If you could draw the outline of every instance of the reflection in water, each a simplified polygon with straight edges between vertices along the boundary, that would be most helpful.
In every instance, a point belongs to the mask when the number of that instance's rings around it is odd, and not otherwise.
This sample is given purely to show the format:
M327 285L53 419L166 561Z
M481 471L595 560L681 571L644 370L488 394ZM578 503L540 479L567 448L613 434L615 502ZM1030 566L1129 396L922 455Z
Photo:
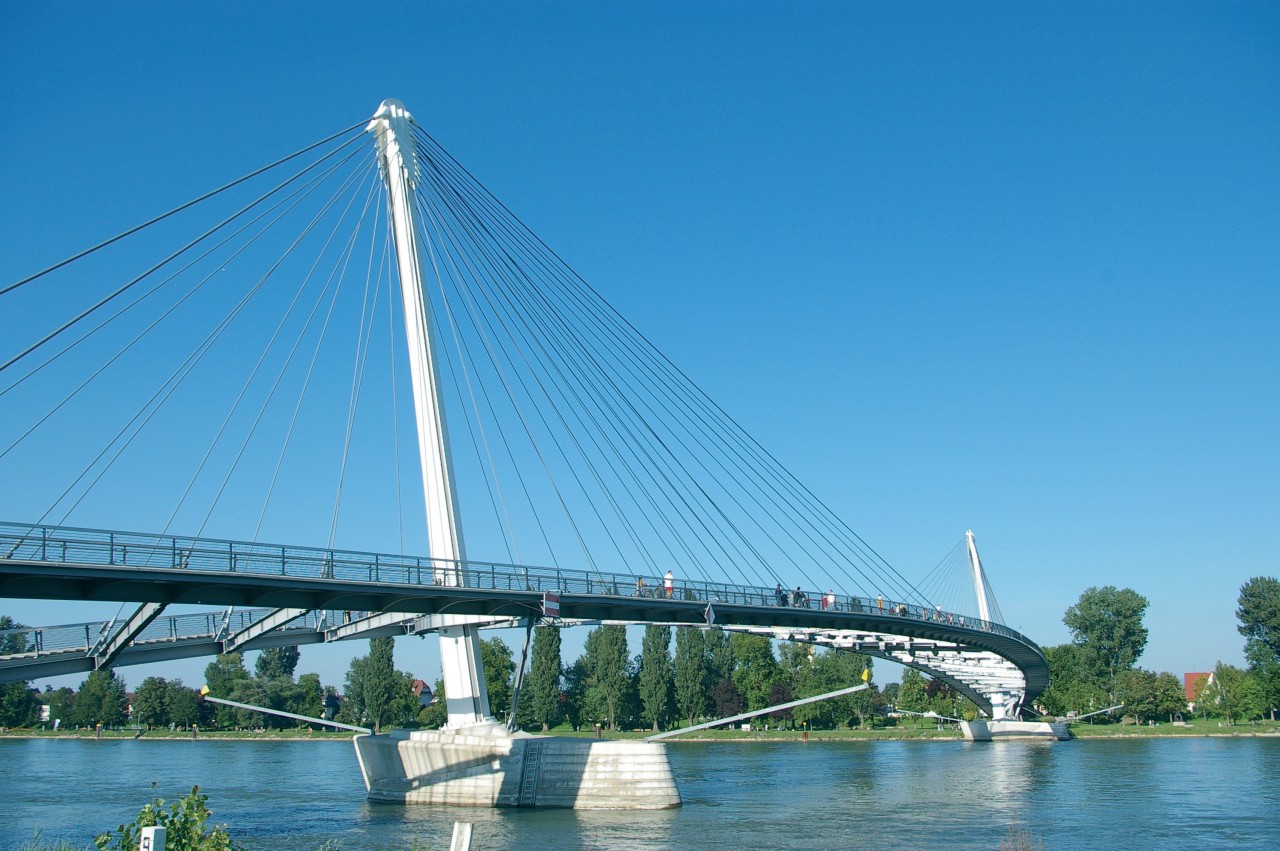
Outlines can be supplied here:
M215 816L251 849L313 851L329 839L348 849L407 849L415 838L428 847L447 847L454 820L473 822L476 849L529 848L604 849L845 848L996 848L1010 824L1025 827L1048 848L1181 847L1280 847L1280 788L1280 738L965 743L961 742L733 743L671 745L669 751L686 806L675 810L612 812L411 807L367 803L349 743L284 742L0 740L0 848L18 847L40 828L48 840L65 837L83 848L95 832L131 819L150 796L153 779L159 796L173 800L198 782L209 794Z

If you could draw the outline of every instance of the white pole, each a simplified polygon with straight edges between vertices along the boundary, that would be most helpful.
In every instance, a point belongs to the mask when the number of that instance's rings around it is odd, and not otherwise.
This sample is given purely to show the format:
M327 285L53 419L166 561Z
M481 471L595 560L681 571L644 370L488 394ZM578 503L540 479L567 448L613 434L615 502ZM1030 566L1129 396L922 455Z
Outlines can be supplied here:
M980 619L985 622L991 622L982 569L977 550L973 531L967 530L966 535L969 556L978 608L978 614Z
M413 190L418 178L418 166L411 129L414 120L400 101L385 99L366 129L375 136L381 171L388 191L388 208L395 246L404 311L418 434L430 551L436 566L436 581L446 585L461 585L461 566L466 558L456 503L442 393L431 332L429 305L424 296ZM494 722L489 709L480 652L478 629L472 626L442 626L439 637L450 729Z
M456 822L454 824L454 828L450 847L450 851L470 851L473 825L474 824L466 822Z

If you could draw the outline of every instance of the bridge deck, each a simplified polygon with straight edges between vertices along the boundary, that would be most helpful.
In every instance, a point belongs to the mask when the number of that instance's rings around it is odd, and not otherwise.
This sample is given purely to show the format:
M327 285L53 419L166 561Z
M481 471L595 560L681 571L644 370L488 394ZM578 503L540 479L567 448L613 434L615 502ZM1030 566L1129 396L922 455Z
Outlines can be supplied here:
M960 645L997 654L1023 671L1027 681L1026 699L1030 701L1048 685L1047 665L1038 645L1008 627L952 613L941 613L900 602L841 595L824 605L821 592L811 591L807 606L777 605L774 589L677 579L668 598L656 578L647 578L646 593L637 593L634 575L473 562L445 563L425 558L181 537L0 523L0 596L18 598L119 601L418 614L464 614L515 617L542 616L544 593L559 593L561 618L652 623L725 624L881 633Z

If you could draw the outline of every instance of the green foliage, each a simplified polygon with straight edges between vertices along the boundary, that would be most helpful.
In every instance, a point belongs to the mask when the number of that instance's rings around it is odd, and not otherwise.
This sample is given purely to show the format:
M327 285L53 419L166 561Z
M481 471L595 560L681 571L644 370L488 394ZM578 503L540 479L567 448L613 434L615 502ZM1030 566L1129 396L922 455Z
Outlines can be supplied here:
M271 680L282 677L292 679L300 658L300 652L297 646L285 646L268 648L260 653L255 664L255 671L258 678L265 680Z
M676 709L681 717L691 726L708 711L710 692L710 663L706 638L708 632L698 627L682 626L676 629L676 651L674 663L674 698Z
M64 724L74 724L76 716L75 705L77 692L69 687L64 686L47 694L46 701L50 709L50 721L57 720Z
M729 634L718 628L705 630L704 638L708 668L708 685L713 687L724 679L732 676L734 665L734 658L732 646Z
M10 727L27 726L37 722L40 703L36 695L27 681L16 681L8 683L0 684L0 727ZM0 615L0 655L24 653L30 651L28 635L25 625L17 622L6 615Z
M1087 676L1109 691L1113 690L1117 675L1133 667L1145 648L1149 633L1141 621L1149 604L1146 598L1131 589L1116 589L1113 585L1101 588L1089 587L1080 597L1077 603L1066 611L1062 622L1072 631L1074 643L1082 649Z
M1262 703L1274 713L1280 706L1280 581L1271 577L1254 577L1241 587L1237 615L1240 622L1239 631L1246 639L1245 655L1250 664L1250 673L1257 685Z
M244 665L243 658L239 653L219 654L204 670L205 682L213 696L226 699L239 700L234 696L242 686L251 678ZM239 725L240 711L232 707L215 704L214 721L221 726L230 727Z
M406 687L406 676L395 671L393 658L394 637L387 636L370 639L370 650L369 655L353 659L346 677L346 696L355 717L369 724L377 732L399 712L403 711L403 693Z
M221 825L206 829L205 822L212 813L207 806L207 796L200 792L199 786L194 786L190 794L175 802L166 811L163 799L157 799L143 807L134 822L118 826L115 838L108 832L95 837L94 844L99 851L135 851L139 847L142 828L152 826L166 827L166 851L238 851L242 848L230 838L225 826Z
M25 681L0 684L0 727L27 727L37 722L40 704L36 694Z
M25 631L28 627L14 620L9 615L0 615L0 655L9 655L23 653L30 651L28 635Z
M137 723L151 727L167 724L170 715L169 702L169 684L164 678L153 676L144 679L135 692L133 702L133 720Z
M490 713L496 718L504 718L509 714L514 686L514 678L515 664L512 657L512 651L499 637L480 641L480 648Z
M535 629L531 657L530 669L524 684L524 693L528 696L521 699L521 715L527 713L529 721L538 725L544 733L559 723L561 712L561 680L562 674L561 651L561 635L558 627L543 626Z
M589 675L584 656L563 670L564 701L562 705L565 720L576 733L587 719L601 716L589 714L585 705Z
M809 697L857 685L861 680L862 672L873 667L870 658L863 654L838 650L827 650L811 655L807 664L800 670L796 697ZM792 710L796 722L819 728L836 728L842 725L865 724L873 712L873 690L868 689L859 692L800 706Z
M642 718L655 733L670 717L673 697L674 675L670 652L671 630L669 626L649 625L645 630L642 648L642 657L638 681L639 696L642 703Z
M1213 681L1205 686L1197 702L1198 710L1202 705L1209 713L1223 716L1229 724L1260 717L1265 709L1264 695L1256 679L1240 668L1219 662L1215 668Z
M781 677L782 673L773 654L772 641L768 636L743 633L733 633L730 640L733 649L734 667L732 679L746 700L748 710L760 709L770 705L768 701L773 686Z
M928 711L929 699L926 687L926 677L918 670L908 667L904 671L898 692L896 705L903 710L922 713Z
M625 628L621 626L601 626L591 631L586 638L584 659L587 677L583 705L583 718L606 723L610 730L618 730L617 723L629 686L627 646Z
M194 690L185 687L180 679L173 679L168 682L169 689L167 699L169 714L169 722L180 728L188 728L201 722L201 704L198 693Z
M417 720L425 729L438 729L444 726L448 720L447 706L445 698L444 682L441 678L436 680L434 687L434 693L439 699L427 706L420 709L417 714Z
M114 670L94 670L82 684L76 700L76 723L90 728L100 723L105 727L114 727L125 723L127 716L127 701L124 683L116 676Z

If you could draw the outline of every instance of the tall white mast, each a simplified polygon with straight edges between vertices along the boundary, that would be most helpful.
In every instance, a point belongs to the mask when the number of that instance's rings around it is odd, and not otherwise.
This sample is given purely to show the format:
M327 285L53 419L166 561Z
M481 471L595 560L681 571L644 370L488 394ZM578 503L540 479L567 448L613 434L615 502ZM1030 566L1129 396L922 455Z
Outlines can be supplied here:
M375 136L381 173L388 191L388 205L401 287L423 481L430 552L436 566L436 582L447 585L459 585L466 556L456 502L450 453L428 304L424 297L413 193L419 174L411 127L414 120L399 100L385 99L366 129ZM439 632L441 661L450 729L495 722L490 716L477 627L460 625L443 627Z
M966 537L970 564L972 571L979 616L982 621L991 622L983 573L977 550L973 531L967 530Z

